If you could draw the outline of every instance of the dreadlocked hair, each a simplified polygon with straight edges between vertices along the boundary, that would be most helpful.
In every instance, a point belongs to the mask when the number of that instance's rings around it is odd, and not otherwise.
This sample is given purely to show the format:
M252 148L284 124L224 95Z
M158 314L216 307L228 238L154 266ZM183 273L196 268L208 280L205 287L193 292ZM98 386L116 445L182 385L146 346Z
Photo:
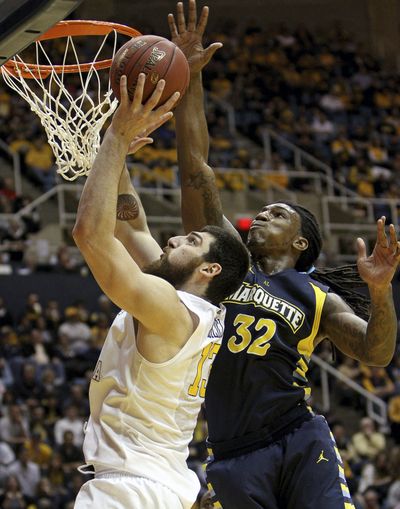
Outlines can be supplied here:
M329 286L332 291L342 297L358 316L368 321L369 311L369 298L355 291L354 288L366 288L367 284L360 278L356 264L351 264L335 268L319 268L313 271L310 275L313 279ZM321 251L322 247L322 235L317 221L314 215L307 209L299 205L288 202L282 202L289 206L298 213L301 221L301 229L302 235L308 240L308 248L302 252L295 265L295 269L301 272L307 272L311 270Z
M367 284L360 277L356 263L334 268L325 268L319 267L310 274L311 278L328 286L335 293L342 297L346 302L360 318L368 321L370 309L370 301L367 296L354 291L354 288L367 288Z

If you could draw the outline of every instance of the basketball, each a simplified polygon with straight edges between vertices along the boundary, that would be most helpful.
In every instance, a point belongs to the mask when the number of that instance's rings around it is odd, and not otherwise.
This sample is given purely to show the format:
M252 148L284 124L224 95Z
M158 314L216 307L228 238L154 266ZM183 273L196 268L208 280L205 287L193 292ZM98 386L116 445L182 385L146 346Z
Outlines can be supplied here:
M160 79L164 79L166 84L158 105L163 104L174 92L179 91L182 97L188 87L190 76L189 66L186 58L182 51L172 42L162 37L153 35L146 35L133 38L120 48L113 59L110 71L110 84L115 95L120 101L120 79L122 75L127 75L127 85L129 97L133 98L139 74L144 72L146 79L143 95L143 103L147 100L152 93Z

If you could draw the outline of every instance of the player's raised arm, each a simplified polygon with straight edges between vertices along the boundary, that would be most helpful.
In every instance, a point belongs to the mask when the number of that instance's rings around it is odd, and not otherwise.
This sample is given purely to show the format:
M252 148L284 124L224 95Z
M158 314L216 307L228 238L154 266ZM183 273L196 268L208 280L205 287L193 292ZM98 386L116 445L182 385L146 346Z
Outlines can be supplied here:
M116 211L116 222L115 235L123 244L134 260L141 268L155 261L160 255L160 248L158 244L151 234L148 226L145 212L139 196L132 184L128 170L125 166L120 178ZM136 147L131 145L131 150L135 150Z
M118 188L126 157L132 139L140 136L135 142L138 149L152 140L146 136L172 116L171 109L180 94L175 94L162 106L156 107L165 84L161 79L149 100L142 106L142 101L145 76L140 74L133 102L129 100L125 77L121 77L121 103L115 114L111 125L106 133L100 149L84 187L79 203L76 222L73 231L73 236L100 287L114 303L134 316L150 330L161 331L165 328L165 321L176 313L181 314L183 305L180 301L174 288L164 280L143 273L123 245L115 236L117 200ZM156 304L160 319L154 322L154 308ZM159 249L159 256L163 252Z
M202 83L202 70L222 44L217 42L204 49L202 42L203 36L207 24L209 8L204 6L197 22L196 0L189 0L188 19L186 23L182 1L177 4L177 15L169 14L168 19L172 40L183 52L188 59L190 70L190 81L189 88L177 107L175 112L178 156L178 162L181 180L182 199L181 203L183 224L186 232L200 229L208 223L226 227L236 234L236 230L223 217L222 207L214 173L207 163L209 150L209 137L204 108L204 95Z
M375 246L371 255L367 256L365 242L361 239L357 239L358 249L358 258L357 263L360 276L368 285L371 302L370 307L370 316L368 323L356 316L348 306L337 296L328 294L321 322L323 335L329 337L336 346L344 353L368 365L385 366L392 360L396 345L397 321L393 298L391 282L400 262L400 247L393 224L389 225L389 240L385 233L385 218L381 217L377 222L377 237Z

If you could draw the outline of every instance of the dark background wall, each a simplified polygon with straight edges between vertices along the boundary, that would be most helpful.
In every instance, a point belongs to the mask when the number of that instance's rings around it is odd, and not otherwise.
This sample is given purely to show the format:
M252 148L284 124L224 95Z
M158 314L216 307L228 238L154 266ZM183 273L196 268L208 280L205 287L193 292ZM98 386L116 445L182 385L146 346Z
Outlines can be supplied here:
M102 293L94 279L90 276L83 277L77 274L35 273L34 274L23 276L16 275L4 276L0 276L0 296L4 298L15 318L17 318L23 313L27 296L31 293L36 293L39 295L41 304L44 306L49 299L55 299L59 301L61 310L79 300L83 301L88 309L93 312L97 307L97 299ZM400 318L400 288L399 275L397 275L393 282L393 291L395 298L395 303L398 317Z
M0 276L0 296L4 298L6 303L16 320L24 311L27 297L30 293L34 293L38 294L42 305L45 305L48 300L55 299L60 303L61 310L79 300L83 301L88 309L92 311L97 308L97 299L103 293L91 275L84 277L77 274L35 273L24 276L16 275L4 276Z

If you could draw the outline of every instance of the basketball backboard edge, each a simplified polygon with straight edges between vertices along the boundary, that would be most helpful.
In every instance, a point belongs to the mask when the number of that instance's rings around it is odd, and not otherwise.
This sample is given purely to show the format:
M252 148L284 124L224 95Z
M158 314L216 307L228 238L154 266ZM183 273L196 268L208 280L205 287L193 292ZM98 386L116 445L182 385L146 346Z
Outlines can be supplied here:
M56 23L66 17L84 1L82 0L14 0L10 2L6 0L0 0L0 66L6 62L16 54L25 48Z

